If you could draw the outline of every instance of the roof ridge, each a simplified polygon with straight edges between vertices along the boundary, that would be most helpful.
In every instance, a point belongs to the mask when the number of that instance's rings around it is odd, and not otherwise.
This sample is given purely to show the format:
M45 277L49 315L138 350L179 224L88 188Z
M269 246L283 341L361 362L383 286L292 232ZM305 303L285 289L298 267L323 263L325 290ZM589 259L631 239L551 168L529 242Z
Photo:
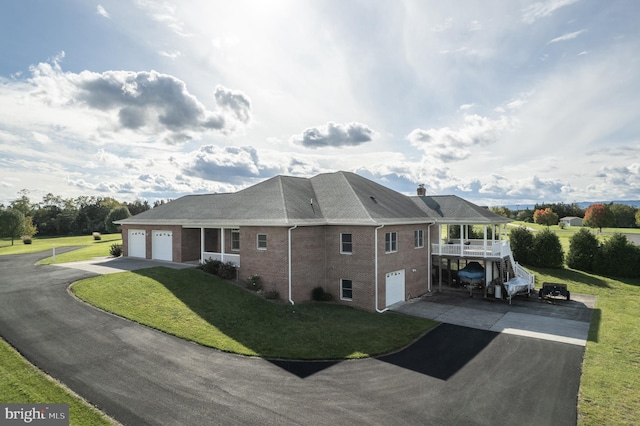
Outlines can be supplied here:
M278 180L280 192L280 195L282 202L284 219L287 224L289 221L287 204L286 199L284 192L283 178L282 174L277 176Z
M371 220L375 222L377 222L371 215L369 210L364 204L354 189L352 184L347 178L344 171L338 171L340 172L336 172L336 174L340 174L347 184L354 197L355 198L362 209L366 214L367 217ZM354 173L349 173L351 174L360 177L360 176Z

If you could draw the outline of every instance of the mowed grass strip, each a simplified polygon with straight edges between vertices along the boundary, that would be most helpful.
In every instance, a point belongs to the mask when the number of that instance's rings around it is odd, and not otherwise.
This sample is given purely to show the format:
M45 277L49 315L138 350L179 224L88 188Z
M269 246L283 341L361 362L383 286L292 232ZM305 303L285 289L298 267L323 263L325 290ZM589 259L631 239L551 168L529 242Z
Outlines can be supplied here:
M5 403L28 404L69 404L69 425L85 425L89 426L117 424L80 398L76 396L60 384L47 376L28 362L20 355L5 341L0 338L0 390L0 402Z
M640 279L618 279L596 275L570 269L547 269L529 267L535 271L537 286L544 282L561 282L567 284L572 294L580 293L597 295L596 303L586 347L578 401L578 425L637 425L640 411L640 332Z
M55 263L63 263L87 260L97 257L110 256L110 246L115 243L122 244L122 234L102 234L100 240L95 240L92 235L82 236L60 237L34 237L31 244L25 244L20 240L15 240L12 247L10 239L0 239L0 255L20 254L35 253L44 251L48 251L53 255L53 245L57 249L63 247L83 247L76 250L60 254L57 253ZM39 264L50 264L54 262L51 256L40 261Z
M338 359L361 358L387 353L404 347L435 326L436 322L393 313L375 314L344 306L328 303L303 303L294 305L270 302L236 285L195 269L176 270L162 267L90 278L73 284L72 290L80 298L100 308L173 335L224 351L253 356L288 359Z

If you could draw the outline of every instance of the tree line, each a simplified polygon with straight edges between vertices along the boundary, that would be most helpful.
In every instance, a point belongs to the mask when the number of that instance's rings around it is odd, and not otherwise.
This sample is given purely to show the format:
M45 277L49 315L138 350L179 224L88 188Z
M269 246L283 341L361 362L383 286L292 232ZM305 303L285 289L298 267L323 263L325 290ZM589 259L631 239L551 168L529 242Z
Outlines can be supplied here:
M74 198L65 198L49 193L38 202L33 202L29 197L30 191L24 189L18 192L18 197L7 206L0 204L0 237L16 239L23 237L32 237L37 234L43 236L82 235L90 234L94 232L105 233L111 233L119 231L112 222L143 212L171 200L157 200L152 206L145 200L136 200L132 202L122 202L110 197L82 196Z
M570 204L560 203L553 203L551 204L536 204L533 209L528 209L514 211L506 207L491 207L492 211L502 216L519 221L542 224L547 226L558 225L561 218L568 217L578 217L583 219L583 225L589 227L602 229L603 227L624 228L631 228L640 227L640 209L625 204L609 203L608 204L600 203L593 204L586 209L582 209L575 203Z

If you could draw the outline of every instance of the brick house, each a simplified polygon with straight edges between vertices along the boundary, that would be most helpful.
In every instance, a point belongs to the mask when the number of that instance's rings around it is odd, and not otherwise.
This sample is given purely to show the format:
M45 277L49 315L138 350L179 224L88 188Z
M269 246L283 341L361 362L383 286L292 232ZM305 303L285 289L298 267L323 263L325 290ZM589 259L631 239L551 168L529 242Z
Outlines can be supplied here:
M451 267L451 259L483 258L486 266L509 256L504 252L507 219L455 196L426 196L421 185L417 196L409 197L353 173L337 172L306 178L277 176L235 193L225 194L189 195L118 222L122 227L124 256L180 262L200 261L216 259L237 264L240 280L255 274L260 275L265 290L276 290L281 298L293 303L309 300L313 288L320 286L333 295L336 301L369 310L383 311L392 304L430 292L436 275L441 282L443 264ZM470 242L465 231L471 225L484 227L484 239ZM450 241L451 226L459 230L460 240ZM493 266L486 279L493 278Z

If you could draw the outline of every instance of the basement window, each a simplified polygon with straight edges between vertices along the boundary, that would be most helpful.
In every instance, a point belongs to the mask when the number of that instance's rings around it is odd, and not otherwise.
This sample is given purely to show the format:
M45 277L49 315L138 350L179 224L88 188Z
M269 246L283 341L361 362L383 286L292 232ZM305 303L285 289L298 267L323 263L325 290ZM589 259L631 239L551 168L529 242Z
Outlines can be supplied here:
M353 288L352 280L345 279L341 279L341 288L340 292L341 296L341 300L352 300L352 296Z

